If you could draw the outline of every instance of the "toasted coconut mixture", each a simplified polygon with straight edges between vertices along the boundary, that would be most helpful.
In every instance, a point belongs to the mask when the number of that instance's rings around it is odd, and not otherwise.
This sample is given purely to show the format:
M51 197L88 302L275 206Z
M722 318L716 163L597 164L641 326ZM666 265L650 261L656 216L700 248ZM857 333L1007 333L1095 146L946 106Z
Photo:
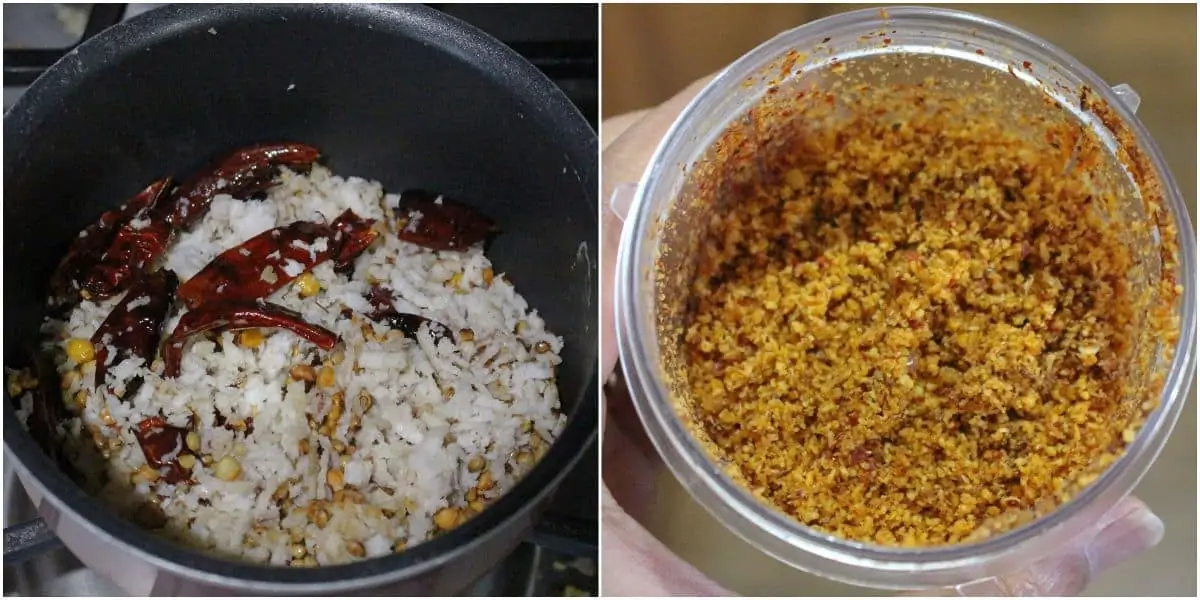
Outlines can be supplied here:
M968 540L1015 524L996 526L1003 515L1033 510L1045 499L1065 500L1064 490L1090 467L1108 465L1133 438L1162 385L1140 397L1134 357L1135 333L1158 327L1165 344L1174 345L1172 302L1180 292L1170 273L1160 283L1166 301L1151 310L1128 285L1137 260L1110 209L1119 203L1089 176L1095 151L1082 151L1078 126L1054 127L1034 138L996 117L918 88L895 88L806 115L802 107L790 118L811 123L799 134L759 139L750 177L725 176L713 191L720 206L703 218L690 294L679 327L687 414L714 453L751 492L804 524L851 540L899 546L944 545ZM729 161L750 155L739 135L726 135ZM833 96L799 102L801 106L834 104Z
M268 298L337 334L340 343L326 352L286 330L256 329L196 337L185 349L178 378L164 378L161 366L134 357L108 367L107 386L93 387L97 352L89 340L121 297L81 303L63 319L45 322L45 348L55 359L69 416L60 426L67 458L89 492L149 529L210 553L253 562L300 566L328 565L397 552L464 523L512 486L544 454L564 424L554 377L562 344L477 246L438 252L397 239L392 214L399 200L373 181L336 177L320 165L304 176L285 170L264 201L216 195L207 216L175 240L162 264L185 282L219 254L265 231L298 221L327 223L349 208L361 218L377 219L383 235L355 261L352 275L339 274L327 260ZM170 470L149 465L136 435L139 423L154 416L186 432L164 458L191 472L186 481L168 482ZM366 298L374 285L392 289L395 309L445 324L451 335L439 335L426 324L410 334L364 317L374 309ZM140 376L145 382L123 401L112 394ZM10 380L14 392L36 385L26 373ZM23 394L21 418L28 421L34 394ZM176 309L162 330L170 332L182 313Z

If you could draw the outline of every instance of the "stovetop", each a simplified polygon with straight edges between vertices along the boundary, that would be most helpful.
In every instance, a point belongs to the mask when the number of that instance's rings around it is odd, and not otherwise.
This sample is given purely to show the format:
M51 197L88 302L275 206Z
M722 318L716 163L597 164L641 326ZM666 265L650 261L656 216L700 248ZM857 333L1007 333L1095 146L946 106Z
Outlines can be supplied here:
M596 595L598 588L598 449L593 445L563 482L534 532L503 562L463 595L473 596ZM598 120L598 11L595 5L436 5L431 6L472 24L507 44L535 65L561 88L595 128ZM4 9L4 110L8 109L33 80L74 45L116 23L162 5L156 4L5 4ZM61 595L125 595L106 580L83 567L67 550L60 548L18 566L4 568L4 596ZM7 468L4 474L5 526L36 517L35 508Z

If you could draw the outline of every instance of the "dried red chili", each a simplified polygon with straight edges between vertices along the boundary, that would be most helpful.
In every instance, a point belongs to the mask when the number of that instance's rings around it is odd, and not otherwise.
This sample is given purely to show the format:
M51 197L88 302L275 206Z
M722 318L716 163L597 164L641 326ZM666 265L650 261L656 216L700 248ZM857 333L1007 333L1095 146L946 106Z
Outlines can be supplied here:
M335 231L335 240L339 246L335 256L334 268L336 272L345 274L351 270L354 259L364 252L380 234L373 227L376 221L360 218L350 210L346 210L333 224Z
M371 228L375 221L357 218L349 209L332 224L298 222L264 232L239 246L223 252L179 288L177 296L191 309L212 302L238 302L265 298L313 267L329 259L351 261L371 243L377 234Z
M163 255L175 232L186 228L200 219L207 213L212 197L221 192L239 196L261 191L271 186L276 169L284 165L300 170L309 168L320 155L315 148L299 144L286 143L257 145L237 150L223 159L214 167L202 172L180 185L168 199L155 198L136 218L122 225L108 247L82 285L87 292L98 298L110 297L125 290Z
M464 250L500 232L493 220L463 203L421 189L412 189L401 193L396 211L396 235L402 240L435 250Z
M226 302L249 301L264 298L279 289L315 265L332 257L336 249L330 226L309 222L298 222L267 231L217 256L197 274L179 287L177 295L189 309L212 302Z
M404 333L408 337L415 339L418 332L422 325L428 324L429 333L436 345L441 339L448 339L454 341L450 329L441 323L418 315L398 312L394 307L394 298L390 291L380 285L372 285L366 297L374 310L366 316L375 321L386 324Z
M38 385L33 391L34 395L31 415L27 424L32 438L53 463L57 465L66 473L72 476L78 475L77 471L66 458L61 449L58 425L69 417L62 400L61 377L51 361L45 354L33 352L33 367Z
M81 231L51 277L49 288L49 305L54 308L62 308L78 301L83 291L89 287L85 284L93 274L93 270L101 261L104 254L120 231L155 206L170 188L171 178L164 178L151 184L118 208L103 213L98 221Z
M175 377L179 374L183 351L188 339L196 334L209 331L234 331L255 328L280 328L289 330L325 350L332 349L338 340L337 335L327 329L306 322L299 313L275 304L250 301L207 303L183 315L175 329L167 339L163 349L164 376Z
M179 456L186 454L193 454L186 444L186 438L189 428L179 427L168 424L164 418L156 416L139 422L135 434L147 463L158 470L163 480L171 484L179 483L190 479L191 471L179 464Z
M184 229L201 219L207 212L212 199L216 195L222 193L238 196L259 192L271 187L277 168L286 166L294 170L307 170L320 156L320 151L313 147L297 143L275 143L256 145L238 149L218 161L215 166L199 173L183 183L172 196L171 202L164 204L158 212L173 230Z
M143 221L135 221L121 227L108 250L102 255L99 262L85 281L83 286L90 295L97 298L107 298L125 291L152 268L158 258L164 254L171 239L172 232L166 224L151 217Z
M394 311L394 294L387 288L378 284L372 284L365 297L376 312Z
M173 294L178 284L178 278L173 272L163 269L140 279L99 327L91 340L96 350L96 363L95 384L97 388L104 383L109 364L108 356L110 348L116 352L110 364L118 364L131 357L141 357L148 366L152 360L161 338L161 328L171 306ZM132 397L142 382L139 377L125 384L124 398Z

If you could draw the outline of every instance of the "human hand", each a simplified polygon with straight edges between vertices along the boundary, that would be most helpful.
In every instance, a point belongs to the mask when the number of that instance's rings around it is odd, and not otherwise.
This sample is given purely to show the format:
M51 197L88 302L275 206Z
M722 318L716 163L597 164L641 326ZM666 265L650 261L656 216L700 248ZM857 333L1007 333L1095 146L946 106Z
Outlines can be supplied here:
M663 464L650 444L628 398L628 391L617 386L606 385L602 410L604 462L602 499L604 594L609 596L724 595L732 594L674 554L640 524L654 500L654 477ZM1163 538L1163 524L1143 502L1128 497L1116 505L1094 528L1057 552L1015 573L949 588L925 591L921 595L986 595L1017 596L1081 594L1094 575L1156 545ZM612 294L618 248L626 206L608 206L617 185L638 181L663 135L690 100L711 80L711 76L697 81L659 107L606 120L602 127L603 272L601 369L606 378L613 374L617 358Z

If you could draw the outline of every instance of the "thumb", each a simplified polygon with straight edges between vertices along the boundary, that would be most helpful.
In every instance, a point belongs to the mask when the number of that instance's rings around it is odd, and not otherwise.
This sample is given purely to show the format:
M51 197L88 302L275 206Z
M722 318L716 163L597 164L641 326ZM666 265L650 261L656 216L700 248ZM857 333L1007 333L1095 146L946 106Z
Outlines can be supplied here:
M1094 576L1135 555L1150 549L1160 542L1164 533L1164 524L1141 500L1129 497L1121 501L1098 522L1096 527L1058 552L1018 572L1008 575L990 578L933 592L938 595L1033 596L1065 596L1082 594Z
M734 594L709 579L694 567L675 555L636 521L620 508L605 487L602 502L604 537L602 562L604 571L602 596L730 596Z
M602 263L604 267L602 271L601 326L603 331L601 345L601 371L607 378L616 363L618 354L615 339L613 296L616 262L625 216L630 198L625 198L623 206L614 207L611 201L618 186L625 185L631 188L639 181L646 166L662 138L679 114L713 77L709 76L696 81L667 101L653 109L622 118L620 135L606 145L602 154Z

